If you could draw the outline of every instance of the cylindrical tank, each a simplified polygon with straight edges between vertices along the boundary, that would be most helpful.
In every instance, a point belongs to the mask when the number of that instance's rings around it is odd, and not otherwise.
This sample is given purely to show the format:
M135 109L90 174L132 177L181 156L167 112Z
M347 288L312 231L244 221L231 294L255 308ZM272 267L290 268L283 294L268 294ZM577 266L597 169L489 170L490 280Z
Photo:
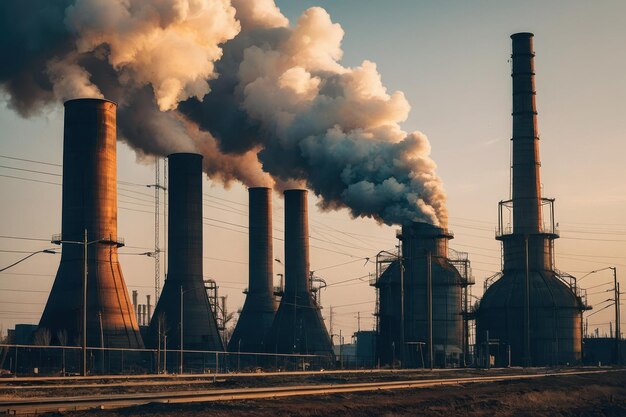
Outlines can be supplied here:
M83 307L82 302L84 246L85 234L88 242L87 259L87 346L101 346L101 332L105 347L130 348L142 348L143 344L132 305L119 263L117 250L120 245L117 234L116 133L116 103L101 99L76 99L65 102L63 166L62 217L62 233L59 240L63 249L59 268L39 326L49 330L54 343L80 344L82 339L82 327ZM102 320L102 330L100 326L100 316Z
M307 190L296 189L284 191L285 203L285 292L282 298L271 328L266 339L266 350L271 353L295 353L327 355L330 359L333 355L331 340L321 315L320 308L313 299L310 289Z
M234 352L265 352L264 340L272 324L276 310L276 305L273 293L273 263L272 218L272 202L271 189L266 187L255 187L249 189L249 284L244 305L228 345L228 350Z
M177 153L168 156L168 207L169 211L168 232L168 273L159 299L155 307L149 330L149 342L152 347L156 347L159 333L163 337L166 333L168 349L179 349L182 336L184 350L223 350L223 346L205 288L203 279L202 188L202 155L190 153ZM181 303L182 305L182 324L181 321ZM159 323L162 330L159 332Z
M422 366L422 355L426 365L430 363L428 358L429 350L429 314L428 307L429 299L428 286L429 274L431 279L432 323L433 365L437 367L459 366L463 349L462 288L462 278L454 266L448 261L448 241L453 236L446 230L427 223L416 222L402 227L402 252L404 267L405 307L404 311L405 333L404 366Z

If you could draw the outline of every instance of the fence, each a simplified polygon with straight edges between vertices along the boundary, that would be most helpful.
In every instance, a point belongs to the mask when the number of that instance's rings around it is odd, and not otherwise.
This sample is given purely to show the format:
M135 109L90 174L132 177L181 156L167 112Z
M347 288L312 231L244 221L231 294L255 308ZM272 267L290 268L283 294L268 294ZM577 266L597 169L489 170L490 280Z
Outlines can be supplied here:
M118 375L172 373L178 374L189 373L197 374L241 372L276 371L312 371L335 368L336 360L333 356L294 354L241 353L210 351L135 349L95 348L88 347L86 353L87 374L92 375ZM39 375L43 376L58 375L80 375L83 358L82 347L72 346L47 346L0 344L0 371L15 376Z

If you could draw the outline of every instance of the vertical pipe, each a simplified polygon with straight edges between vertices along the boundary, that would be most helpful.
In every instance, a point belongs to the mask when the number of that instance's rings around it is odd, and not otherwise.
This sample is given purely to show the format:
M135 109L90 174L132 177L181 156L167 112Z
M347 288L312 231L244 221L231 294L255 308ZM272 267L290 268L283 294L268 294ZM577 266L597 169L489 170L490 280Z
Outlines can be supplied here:
M402 252L402 245L399 245L399 261L400 273L401 301L400 306L401 310L400 329L400 357L403 364L404 362L404 357L405 335L405 286L404 263L404 255Z
M179 360L180 364L179 374L181 374L182 376L183 370L183 354L184 348L183 327L184 323L183 316L184 318L183 310L184 312L183 295L184 295L183 288L184 287L180 286L180 362Z
M432 302L432 259L430 250L427 254L427 268L428 266L427 275L427 301L428 338L429 360L430 368L433 369L434 368L433 347L433 329Z
M527 367L531 366L530 344L530 284L528 240L528 236L526 234L525 239L525 288L524 311L524 334L523 341L524 339L525 362L525 366Z
M87 347L87 294L88 272L88 262L87 258L88 254L88 235L87 229L84 229L83 254L83 271L82 294L83 297L82 302L82 311L83 315L82 320L82 376L87 376Z
M612 267L613 272L614 284L614 294L615 316L615 354L616 362L619 366L620 360L620 348L619 344L620 334L620 323L619 300L619 289L617 280L616 267Z

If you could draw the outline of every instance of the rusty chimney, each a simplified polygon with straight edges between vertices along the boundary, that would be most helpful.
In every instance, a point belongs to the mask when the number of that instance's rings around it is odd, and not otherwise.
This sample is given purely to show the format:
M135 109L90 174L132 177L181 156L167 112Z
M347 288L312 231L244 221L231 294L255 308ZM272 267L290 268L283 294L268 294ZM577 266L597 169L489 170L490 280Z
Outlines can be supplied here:
M301 189L285 190L285 292L282 298L271 329L266 340L266 350L271 353L294 353L327 355L332 358L332 344L321 314L320 308L313 299L310 286L309 249L307 191Z
M79 344L82 337L83 304L82 299L84 248L83 241L87 239L87 309L86 316L87 346L100 346L100 329L108 347L131 348L142 348L143 344L134 311L118 260L118 247L123 246L117 235L116 103L101 99L76 99L65 102L63 166L62 213L62 235L53 238L53 242L62 244L63 251L58 271L38 327L50 330L53 343L58 343L58 334L66 331L69 344ZM102 330L100 324L99 312L102 319Z
M188 350L223 350L222 342L204 285L203 276L203 226L202 219L203 213L202 190L202 155L190 153L177 153L168 156L169 173L168 178L168 207L169 211L168 232L168 274L154 312L149 331L150 345L157 347L159 320L163 321L168 339L168 348L179 349L181 337L181 302L183 313L183 349Z
M276 310L273 292L273 272L272 203L271 189L266 187L255 187L249 189L249 284L245 302L234 331L229 343L228 350L234 352L261 352L265 350L264 339L272 324Z

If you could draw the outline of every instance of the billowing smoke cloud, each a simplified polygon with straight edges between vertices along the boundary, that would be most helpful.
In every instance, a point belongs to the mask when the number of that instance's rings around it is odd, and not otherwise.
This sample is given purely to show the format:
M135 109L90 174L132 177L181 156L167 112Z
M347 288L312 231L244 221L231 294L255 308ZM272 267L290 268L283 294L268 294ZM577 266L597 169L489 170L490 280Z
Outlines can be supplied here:
M0 3L0 36L9 41L0 44L1 56L17 56L0 70L0 87L8 94L10 107L27 117L49 104L76 97L106 97L119 103L118 119L120 135L142 155L163 155L180 150L204 153L206 174L223 182L240 181L247 185L273 185L276 189L302 184L316 192L324 209L348 208L353 216L366 216L391 225L420 220L442 225L447 224L446 197L430 155L430 146L424 134L403 132L399 124L406 120L410 107L402 92L388 93L373 62L365 61L354 69L341 65L343 31L322 8L308 8L292 27L272 0L60 0L14 0Z

